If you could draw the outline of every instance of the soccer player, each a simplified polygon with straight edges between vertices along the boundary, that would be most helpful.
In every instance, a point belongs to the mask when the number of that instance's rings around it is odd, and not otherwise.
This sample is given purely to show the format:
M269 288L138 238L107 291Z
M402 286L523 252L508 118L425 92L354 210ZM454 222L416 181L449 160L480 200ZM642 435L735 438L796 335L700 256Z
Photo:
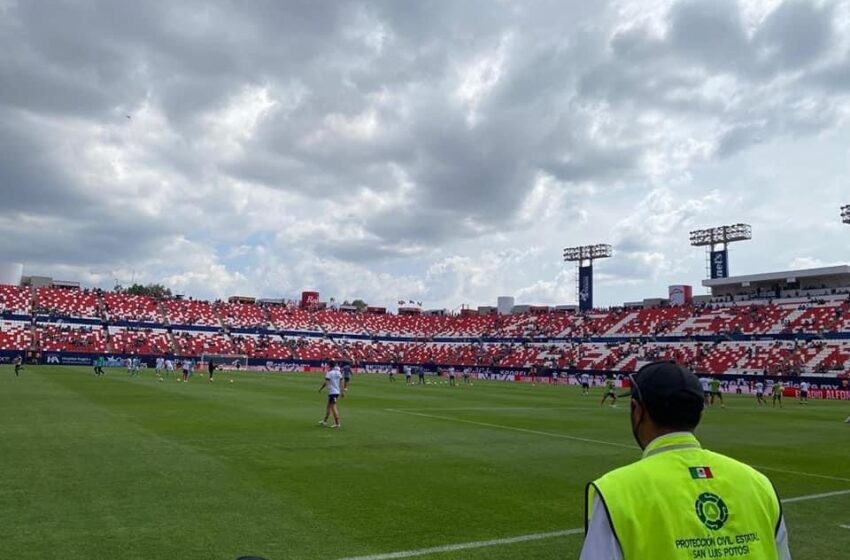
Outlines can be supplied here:
M450 386L456 386L455 379L455 369L454 367L450 367L448 368L448 372L449 382Z
M138 377L140 368L140 359L137 357L133 357L131 360L131 369L130 373L131 377Z
M715 396L719 398L721 406L721 408L725 408L725 404L723 398L721 390L721 382L716 378L711 378L710 383L711 396L710 401L710 406L714 405Z
M471 371L469 367L465 368L464 368L463 372L462 372L464 385L469 384L470 384L470 379Z
M127 370L128 376L132 376L132 367L133 363L132 358L127 358L125 362L125 363Z
M208 360L208 364L209 382L212 383L215 370L220 368L214 364L212 360Z
M157 357L155 364L155 371L158 377L159 375L160 377L161 372L164 368L165 363L164 358L160 356L161 357Z
M420 365L421 366L417 366L418 380L418 384L425 384L425 372L424 367Z
M582 391L582 396L589 396L590 382L590 377L588 373L584 373L580 375L580 380Z
M799 404L808 404L808 399L809 383L805 381L800 383L799 390Z
M322 426L327 426L328 417L332 414L334 419L334 424L330 427L335 428L340 428L340 416L337 402L340 397L340 382L342 378L342 374L334 362L330 363L331 368L326 374L323 384L319 389L320 393L326 386L328 389L328 399L324 419L318 423Z
M343 386L343 392L347 392L351 381L352 373L351 365L349 362L345 362L342 369L343 381L344 381Z
M16 378L20 376L20 372L23 368L23 359L21 355L17 355L13 360L14 370Z
M165 362L165 367L166 375L169 375L170 373L175 371L175 366L174 361L170 359L166 359Z
M411 366L407 365L406 364L403 368L405 376L406 384L408 385L412 384L412 370Z
M761 381L757 381L755 384L755 392L757 400L759 406L763 406L766 402L764 396L764 383Z
M778 381L773 384L772 390L772 394L773 406L775 408L778 400L779 404L779 407L782 408L782 394L784 387L782 381Z
M699 380L702 386L704 394L704 405L709 407L710 403L710 397L711 393L710 388L710 380L705 377L700 377Z
M606 392L600 404L600 407L604 405L609 396L612 399L611 408L615 408L616 406L617 395L615 391L615 384L614 379L610 377L606 379L605 388L606 386Z
M190 372L191 368L191 360L185 358L182 362L182 378L183 382L188 382Z
M96 376L100 376L104 375L103 367L105 362L103 356L98 356L95 361L94 366L94 372Z
M388 371L388 377L390 382L395 382L395 367L391 366L390 367Z

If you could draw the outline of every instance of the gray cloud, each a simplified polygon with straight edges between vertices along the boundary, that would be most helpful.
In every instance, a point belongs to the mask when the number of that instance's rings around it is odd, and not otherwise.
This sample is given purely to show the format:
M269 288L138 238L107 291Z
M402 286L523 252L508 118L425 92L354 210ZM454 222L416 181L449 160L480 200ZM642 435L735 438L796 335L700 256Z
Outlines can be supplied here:
M83 269L142 262L152 275L176 267L157 252L183 235L210 277L197 276L200 289L225 267L217 258L245 240L283 236L299 247L271 267L260 242L240 266L273 274L307 255L323 255L339 265L380 267L390 285L408 286L411 273L423 276L438 255L477 254L494 244L534 244L533 231L552 237L611 236L622 240L630 261L621 278L649 275L664 247L623 220L660 184L685 184L693 201L715 188L688 184L697 166L724 162L778 140L810 138L843 125L848 75L839 5L789 0L753 23L737 1L678 1L662 13L655 3L638 16L629 16L628 2L347 2L120 2L77 0L11 3L0 19L0 222L2 252L29 263L58 263ZM443 300L481 287L461 278L433 290ZM696 213L713 211L707 204L683 216L665 207L681 229ZM305 270L304 274L334 287L337 276ZM461 259L453 276L463 276L478 265ZM228 275L227 288L241 285L238 274ZM544 285L530 276L522 287Z

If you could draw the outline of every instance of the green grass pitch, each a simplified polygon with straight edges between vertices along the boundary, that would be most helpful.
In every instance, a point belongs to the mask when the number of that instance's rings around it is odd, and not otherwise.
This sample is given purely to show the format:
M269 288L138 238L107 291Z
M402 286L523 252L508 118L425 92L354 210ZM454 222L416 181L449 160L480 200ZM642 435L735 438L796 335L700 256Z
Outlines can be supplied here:
M318 374L218 373L213 385L198 375L189 383L157 382L150 371L130 380L124 370L111 370L100 380L84 368L27 367L18 379L6 365L0 371L0 557L20 559L231 559L250 553L273 560L350 558L581 528L585 482L639 457L628 426L627 402L616 409L599 407L600 389L585 399L577 388L490 382L452 388L447 385L410 386L375 375L356 376L348 398L341 400L342 430L318 427L325 403ZM708 410L698 433L705 446L764 468L784 499L850 490L850 425L842 423L850 412L850 403L812 401L807 407L787 401L783 410L755 407L754 399L728 396L728 408ZM794 560L850 558L850 493L787 503L785 508ZM424 559L576 559L582 542L580 533L423 555Z

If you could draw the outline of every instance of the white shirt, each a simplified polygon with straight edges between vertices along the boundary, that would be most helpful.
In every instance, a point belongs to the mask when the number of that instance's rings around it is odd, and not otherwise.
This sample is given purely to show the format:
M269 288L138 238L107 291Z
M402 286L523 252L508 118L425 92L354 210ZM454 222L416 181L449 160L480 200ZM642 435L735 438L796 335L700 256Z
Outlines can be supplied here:
M758 393L763 393L764 391L764 384L760 382L757 382L755 385L755 391Z
M342 375L339 369L335 367L327 372L325 379L327 383L329 395L340 395L340 382L342 378Z
M806 393L809 389L809 383L807 382L801 382L799 387L800 389L800 391L806 391Z
M165 363L166 369L171 370L175 369L174 368L174 365L172 361L170 360L166 360Z
M583 374L580 376L580 380L582 384L588 384L589 382L589 375L587 374Z
M710 389L709 380L706 378L700 378L700 381L702 385L704 392L708 392Z

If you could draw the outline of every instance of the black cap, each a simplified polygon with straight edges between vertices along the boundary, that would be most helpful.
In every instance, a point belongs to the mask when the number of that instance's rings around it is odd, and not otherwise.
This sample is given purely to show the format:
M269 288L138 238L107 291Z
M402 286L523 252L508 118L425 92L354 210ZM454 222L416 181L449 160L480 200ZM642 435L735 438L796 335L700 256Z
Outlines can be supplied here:
M631 390L623 396L628 396L641 402L655 421L663 425L683 426L691 423L695 428L704 405L704 392L699 379L690 370L670 361L648 363L630 377L632 384Z

